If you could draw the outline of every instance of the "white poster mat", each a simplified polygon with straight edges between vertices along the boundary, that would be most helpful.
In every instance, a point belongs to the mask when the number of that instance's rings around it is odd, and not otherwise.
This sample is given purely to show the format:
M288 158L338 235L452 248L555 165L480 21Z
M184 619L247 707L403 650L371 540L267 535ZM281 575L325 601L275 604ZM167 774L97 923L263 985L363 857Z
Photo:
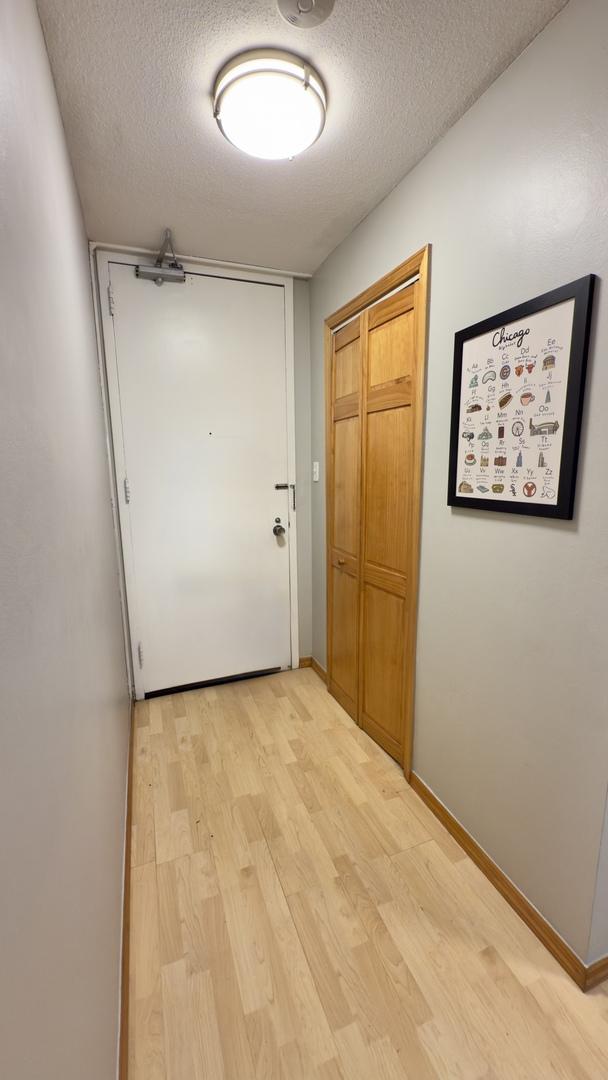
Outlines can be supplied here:
M570 299L469 340L463 344L456 486L456 497L492 501L511 501L526 504L557 505L570 351L575 301Z

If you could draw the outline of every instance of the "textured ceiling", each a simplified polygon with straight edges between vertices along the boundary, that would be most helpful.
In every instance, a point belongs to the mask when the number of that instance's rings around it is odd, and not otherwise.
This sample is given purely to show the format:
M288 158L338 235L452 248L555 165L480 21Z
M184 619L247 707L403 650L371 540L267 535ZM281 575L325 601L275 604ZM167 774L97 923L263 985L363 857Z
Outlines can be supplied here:
M154 248L164 224L173 227L177 249L188 254L311 272L413 166L564 5L566 0L340 0L324 25L307 31L292 28L279 17L274 0L38 0L89 238ZM217 69L238 50L266 45L299 51L319 68L329 90L327 125L319 142L293 162L263 162L242 155L222 138L212 116L210 93Z

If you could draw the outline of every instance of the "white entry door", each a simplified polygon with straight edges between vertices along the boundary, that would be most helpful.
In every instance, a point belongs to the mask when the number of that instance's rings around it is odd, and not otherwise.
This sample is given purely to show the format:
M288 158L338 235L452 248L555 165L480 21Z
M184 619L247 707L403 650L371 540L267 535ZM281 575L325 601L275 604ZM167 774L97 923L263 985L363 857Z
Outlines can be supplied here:
M243 674L290 667L292 619L290 557L295 558L295 499L288 451L285 286L188 272L185 284L165 283L162 287L136 277L134 266L107 261L112 314L105 317L106 335L114 338L106 352L136 696Z

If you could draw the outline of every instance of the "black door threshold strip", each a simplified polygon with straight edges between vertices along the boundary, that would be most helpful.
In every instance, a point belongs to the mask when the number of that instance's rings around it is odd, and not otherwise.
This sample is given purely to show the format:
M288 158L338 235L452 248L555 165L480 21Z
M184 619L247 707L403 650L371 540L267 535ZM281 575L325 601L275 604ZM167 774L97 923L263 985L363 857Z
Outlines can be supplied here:
M165 688L159 689L145 693L144 698L147 699L179 693L227 683L255 678L277 673L283 670L279 667L249 672L202 681Z

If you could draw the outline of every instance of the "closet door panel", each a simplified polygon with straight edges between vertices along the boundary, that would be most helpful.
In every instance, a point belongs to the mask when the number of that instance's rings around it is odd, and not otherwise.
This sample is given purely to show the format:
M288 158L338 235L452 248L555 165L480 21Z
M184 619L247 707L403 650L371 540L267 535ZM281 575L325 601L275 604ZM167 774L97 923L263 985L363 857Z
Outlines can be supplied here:
M359 386L360 370L360 342L358 337L335 352L335 396L336 400L357 392Z
M412 374L414 354L414 313L412 308L382 323L374 328L370 319L369 345L369 386L376 387Z
M359 494L360 484L360 423L358 415L334 422L334 475L333 479L334 501L333 526L333 546L353 556L358 555L360 532Z
M394 594L369 583L364 583L362 613L364 646L361 657L362 671L362 723L372 736L393 756L397 756L402 745L403 731L403 696L405 672L404 663L405 635L405 598Z
M351 715L356 715L358 676L358 638L359 586L358 577L337 566L331 566L330 571L332 576L333 606L334 615L332 627L332 665L331 678L335 694Z
M371 308L365 317L366 338L363 419L363 456L362 467L364 482L361 569L359 689L361 726L386 750L399 761L403 760L405 730L408 578L411 559L411 518L414 421L413 405L416 374L415 351L415 287L409 286Z
M367 422L366 459L365 561L402 573L407 570L408 542L407 520L408 516L409 477L411 461L411 411L409 406L370 413Z
M360 592L361 478L361 396L362 384L360 322L358 317L333 335L329 387L330 403L328 429L328 522L329 526L328 569L328 688L352 717L357 719L359 674L358 660Z

